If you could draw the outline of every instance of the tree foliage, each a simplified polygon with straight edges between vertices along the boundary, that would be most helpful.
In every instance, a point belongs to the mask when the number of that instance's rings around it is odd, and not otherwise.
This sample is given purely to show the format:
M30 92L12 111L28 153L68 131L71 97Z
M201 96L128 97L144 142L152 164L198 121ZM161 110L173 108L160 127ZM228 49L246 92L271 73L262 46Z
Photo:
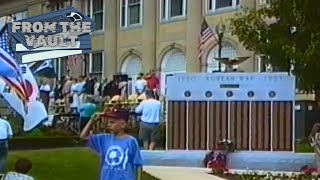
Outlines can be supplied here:
M277 67L282 70L288 71L291 62L293 62L294 68L293 73L296 75L300 89L309 91L314 90L316 94L320 94L320 0L268 0L267 5L256 9L245 9L234 18L231 21L232 33L237 36L246 48L260 54L267 56L272 66Z

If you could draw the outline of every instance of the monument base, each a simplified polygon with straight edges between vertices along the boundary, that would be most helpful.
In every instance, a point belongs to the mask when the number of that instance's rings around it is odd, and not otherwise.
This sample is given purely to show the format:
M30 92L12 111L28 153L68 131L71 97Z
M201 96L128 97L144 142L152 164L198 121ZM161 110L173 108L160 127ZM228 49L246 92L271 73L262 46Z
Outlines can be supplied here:
M304 153L282 152L251 151L240 151L228 155L228 168L235 170L260 171L279 171L296 172L300 172L301 167L307 165L310 167L316 167L315 162L315 157L313 153ZM204 158L207 151L200 151L194 150L190 151L184 150L170 150L168 151L142 151L142 157L145 165L160 166L170 166L193 167L202 167L202 162Z

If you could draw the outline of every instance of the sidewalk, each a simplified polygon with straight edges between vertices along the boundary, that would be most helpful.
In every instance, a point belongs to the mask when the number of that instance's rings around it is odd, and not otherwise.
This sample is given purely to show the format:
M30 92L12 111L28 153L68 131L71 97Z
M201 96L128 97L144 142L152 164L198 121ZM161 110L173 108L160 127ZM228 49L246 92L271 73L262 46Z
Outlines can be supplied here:
M172 167L152 166L144 166L143 168L145 172L146 172L153 176L162 180L194 180L198 179L205 180L225 180L222 178L207 174L208 170L209 169L201 168L179 167Z

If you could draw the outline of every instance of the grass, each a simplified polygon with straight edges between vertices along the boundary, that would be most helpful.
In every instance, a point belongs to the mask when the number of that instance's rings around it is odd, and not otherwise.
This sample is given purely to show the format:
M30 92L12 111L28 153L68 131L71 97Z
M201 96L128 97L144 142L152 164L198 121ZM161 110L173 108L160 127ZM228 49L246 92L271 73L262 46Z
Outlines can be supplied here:
M99 179L99 157L95 154L89 150L84 148L72 148L74 149L54 150L47 150L25 151L17 151L9 153L8 161L6 166L8 170L12 170L15 162L20 157L26 158L30 159L33 163L33 168L29 174L37 180L67 180L76 179L78 180ZM153 177L146 173L143 173L142 180L159 180Z

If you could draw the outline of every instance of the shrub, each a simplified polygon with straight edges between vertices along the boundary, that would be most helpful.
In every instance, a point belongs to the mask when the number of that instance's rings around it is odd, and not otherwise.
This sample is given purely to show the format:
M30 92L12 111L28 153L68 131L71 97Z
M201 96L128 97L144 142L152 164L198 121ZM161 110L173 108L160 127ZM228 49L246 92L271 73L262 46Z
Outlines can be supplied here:
M310 143L307 139L303 139L301 140L297 142L296 141L296 145L295 152L304 153L313 153L314 151L313 147L311 147Z
M59 136L55 137L18 137L14 138L11 140L9 142L10 149L17 150L36 149L48 149L53 148L70 147L74 147L85 146L84 141L80 140L80 138L78 137L72 137Z

